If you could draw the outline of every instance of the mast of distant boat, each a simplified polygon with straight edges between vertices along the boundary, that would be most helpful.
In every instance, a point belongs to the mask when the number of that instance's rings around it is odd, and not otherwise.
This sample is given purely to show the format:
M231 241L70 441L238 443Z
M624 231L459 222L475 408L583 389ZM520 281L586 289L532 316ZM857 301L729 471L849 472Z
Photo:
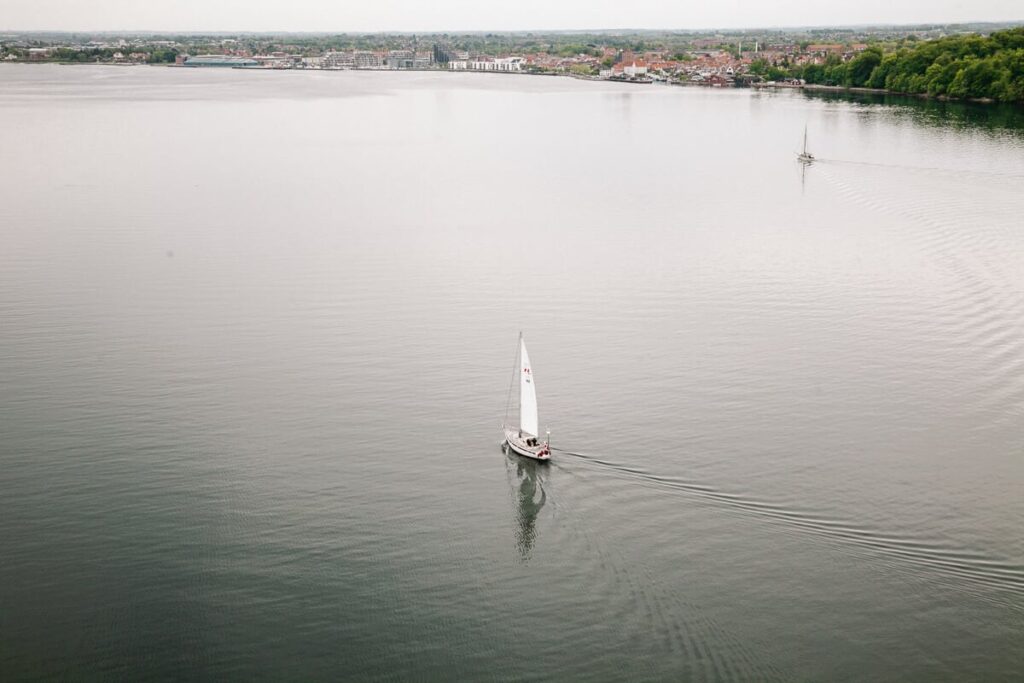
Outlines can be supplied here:
M807 151L807 133L808 135L807 125L805 124L804 138L803 143L803 148L802 152L798 155L798 159L801 163L806 164L811 164L814 160L814 156Z

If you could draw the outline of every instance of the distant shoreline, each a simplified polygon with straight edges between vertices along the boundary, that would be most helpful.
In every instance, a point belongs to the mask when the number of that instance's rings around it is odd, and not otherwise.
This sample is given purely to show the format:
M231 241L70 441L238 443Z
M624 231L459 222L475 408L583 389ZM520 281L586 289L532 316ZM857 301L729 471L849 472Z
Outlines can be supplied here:
M384 72L389 73L412 72L421 73L470 74L557 77L597 82L655 85L659 82L632 82L572 73L551 73L471 70L429 69L284 69L257 67L189 67L184 65L169 63L146 64L142 63L83 62L71 61L39 61L20 60L0 63L2 64L121 67L150 67L201 70L275 71ZM773 82L763 83L753 83L748 86L714 87L697 83L667 81L661 84L680 87L700 87L712 89L792 90L856 94L888 95L935 101L986 104L997 104L992 98L954 98L944 95L933 96L926 93L911 93L864 87L815 84L794 84Z
M927 93L913 93L874 88L849 86L814 84L759 83L749 85L753 89L768 89L801 90L827 92L886 95L909 97L928 100L950 102L965 102L985 104L995 104L996 100L989 98L954 98L944 95L931 95Z

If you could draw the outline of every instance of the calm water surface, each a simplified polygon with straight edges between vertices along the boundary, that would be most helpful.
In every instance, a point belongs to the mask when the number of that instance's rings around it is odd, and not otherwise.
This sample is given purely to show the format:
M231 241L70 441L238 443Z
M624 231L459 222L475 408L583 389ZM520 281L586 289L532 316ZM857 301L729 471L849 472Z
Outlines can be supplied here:
M0 77L0 678L352 680L1021 680L1024 670L1024 130L1013 114L980 120L941 109L775 94L479 75L207 71L146 68L3 66ZM526 333L538 383L541 418L558 450L547 468L504 456L498 444L518 331ZM795 161L805 122L820 162L803 171Z

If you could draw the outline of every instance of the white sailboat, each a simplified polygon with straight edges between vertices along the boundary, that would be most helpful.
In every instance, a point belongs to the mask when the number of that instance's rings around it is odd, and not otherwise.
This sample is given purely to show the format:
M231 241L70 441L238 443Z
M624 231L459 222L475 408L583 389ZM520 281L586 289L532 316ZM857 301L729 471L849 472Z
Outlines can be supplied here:
M536 387L525 343L521 333L517 352L518 362L516 366L519 382L519 423L518 428L508 425L508 407L506 411L506 419L503 429L507 446L520 455L541 461L550 460L549 433L547 434L544 442L539 442L538 417ZM511 392L516 380L513 375L509 396L509 403L511 403Z
M803 142L803 148L802 152L798 156L798 161L805 164L809 164L814 162L815 158L812 154L807 151L807 126L805 125L804 137Z

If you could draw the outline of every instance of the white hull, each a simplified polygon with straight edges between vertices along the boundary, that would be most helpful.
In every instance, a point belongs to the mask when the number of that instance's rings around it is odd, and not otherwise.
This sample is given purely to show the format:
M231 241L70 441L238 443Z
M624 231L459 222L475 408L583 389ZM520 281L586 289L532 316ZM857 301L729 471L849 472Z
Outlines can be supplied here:
M525 437L520 437L518 432L511 430L505 430L506 444L512 451L522 456L541 461L546 461L550 460L550 449L547 443L538 441L536 446L529 445Z

